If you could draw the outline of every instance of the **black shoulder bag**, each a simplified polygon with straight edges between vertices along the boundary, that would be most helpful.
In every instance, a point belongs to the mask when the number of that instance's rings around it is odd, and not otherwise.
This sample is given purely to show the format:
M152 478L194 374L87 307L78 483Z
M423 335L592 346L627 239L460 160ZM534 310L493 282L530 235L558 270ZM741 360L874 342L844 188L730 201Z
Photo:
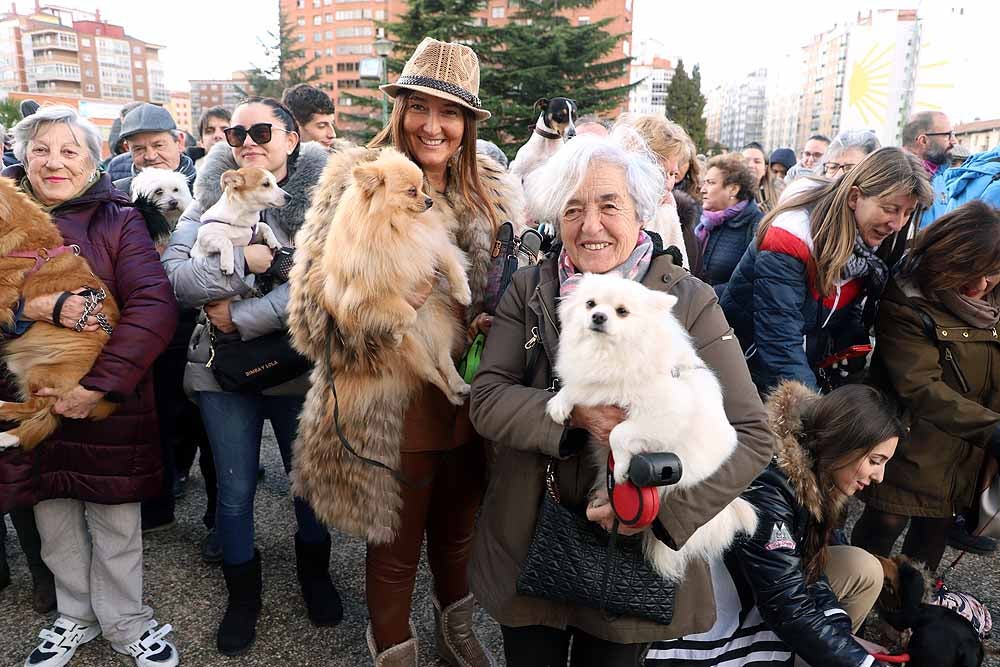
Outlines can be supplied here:
M209 324L211 351L206 367L211 369L222 390L229 392L258 393L297 378L310 370L312 365L309 359L298 353L291 345L287 329L282 330L244 342L237 333L223 334ZM283 248L276 252L272 264L267 273L271 283L286 281L292 264L293 252L292 248Z

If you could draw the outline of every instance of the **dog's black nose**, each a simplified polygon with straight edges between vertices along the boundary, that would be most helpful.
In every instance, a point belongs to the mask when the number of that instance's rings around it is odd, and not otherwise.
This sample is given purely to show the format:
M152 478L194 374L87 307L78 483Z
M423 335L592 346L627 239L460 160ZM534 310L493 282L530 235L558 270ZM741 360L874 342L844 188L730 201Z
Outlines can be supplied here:
M576 132L575 128L567 128L566 135L568 138L572 138L576 136Z
M425 197L425 207L429 209L433 204L433 199L430 197Z
M593 324L598 325L603 325L607 320L607 316L603 313L597 312L592 314L592 320Z

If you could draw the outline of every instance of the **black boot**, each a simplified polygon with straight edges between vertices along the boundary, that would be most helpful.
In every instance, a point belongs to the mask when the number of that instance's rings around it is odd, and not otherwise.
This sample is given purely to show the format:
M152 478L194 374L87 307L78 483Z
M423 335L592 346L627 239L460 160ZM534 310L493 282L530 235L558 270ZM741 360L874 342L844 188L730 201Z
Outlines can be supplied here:
M223 563L222 567L229 596L225 613L217 632L217 648L222 655L235 656L245 653L253 643L256 637L256 623L262 607L262 582L260 552L255 551L254 558L246 563L234 566Z
M335 626L343 619L343 609L340 597L332 582L329 572L329 562L331 543L329 536L324 543L310 544L303 543L296 533L295 542L297 573L310 621L317 626Z
M6 588L11 582L9 565L7 560L6 545L6 532L5 519L4 515L0 512L0 590Z

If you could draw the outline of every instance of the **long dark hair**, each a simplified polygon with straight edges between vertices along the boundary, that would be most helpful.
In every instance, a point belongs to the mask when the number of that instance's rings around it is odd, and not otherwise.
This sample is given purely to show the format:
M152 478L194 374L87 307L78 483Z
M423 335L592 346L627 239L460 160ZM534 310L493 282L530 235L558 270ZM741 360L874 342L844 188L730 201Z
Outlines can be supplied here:
M234 110L245 105L260 104L270 107L275 118L280 121L285 130L296 133L298 140L294 149L287 157L287 171L289 176L293 172L300 153L301 141L301 132L292 112L279 100L269 97L262 97L250 96L241 101Z
M475 116L466 108L460 106L463 116L463 134L457 158L456 173L458 190L466 204L470 209L479 211L485 218L491 221L495 232L500 223L491 203L491 199L480 178L476 147L478 132ZM404 121L411 90L403 89L397 93L388 124L368 144L369 148L392 146L404 153L408 158L418 163L404 131Z
M812 456L812 470L816 477L824 510L822 522L808 530L802 553L807 580L811 582L818 580L826 566L828 540L839 520L841 508L846 499L836 488L833 476L836 471L855 464L879 444L893 437L903 438L905 430L892 401L877 389L867 385L849 384L838 388L828 394L806 403L800 414L802 429L798 436L799 444Z
M918 234L901 270L906 276L911 276L925 296L934 300L935 292L958 289L972 278L1000 274L1000 211L980 200L973 200L941 217Z

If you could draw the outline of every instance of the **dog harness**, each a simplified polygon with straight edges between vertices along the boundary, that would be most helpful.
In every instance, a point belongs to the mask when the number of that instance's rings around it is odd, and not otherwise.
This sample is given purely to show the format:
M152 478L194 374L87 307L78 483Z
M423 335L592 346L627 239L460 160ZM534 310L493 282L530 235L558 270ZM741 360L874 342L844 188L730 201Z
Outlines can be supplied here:
M50 249L42 248L36 251L16 251L9 253L6 257L25 259L34 259L35 263L33 267L27 271L24 277L25 280L38 271L43 264L56 257L70 253L76 255L80 255L81 249L77 244L54 247Z
M991 615L986 605L971 595L965 593L949 590L944 586L944 582L939 579L935 584L935 588L930 597L929 603L950 609L969 621L982 640L990 635L992 627Z

